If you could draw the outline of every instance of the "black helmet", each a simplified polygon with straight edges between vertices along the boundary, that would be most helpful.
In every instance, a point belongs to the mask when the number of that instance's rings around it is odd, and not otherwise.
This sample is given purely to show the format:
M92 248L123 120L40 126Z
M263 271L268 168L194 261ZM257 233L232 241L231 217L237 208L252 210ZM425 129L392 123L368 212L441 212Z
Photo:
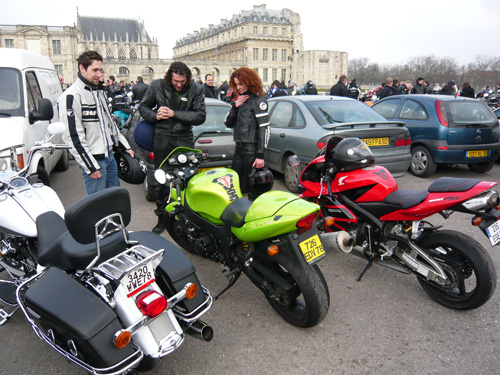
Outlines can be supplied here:
M309 87L312 87L314 84L312 80L309 80L306 85Z
M117 152L116 151L114 155L118 166L118 175L120 179L128 183L133 184L142 184L145 179L147 171L147 167L145 163L140 159L136 157L131 157L128 153L124 152Z
M251 172L249 176L250 180L250 186L249 199L255 199L260 195L266 192L271 190L273 186L273 175L271 171L266 167L258 169L254 167Z
M338 137L334 137L329 140L325 157L326 161L332 162L334 166L343 171L350 171L366 167L371 165L376 161L371 151L367 145L358 138L348 138L338 141Z

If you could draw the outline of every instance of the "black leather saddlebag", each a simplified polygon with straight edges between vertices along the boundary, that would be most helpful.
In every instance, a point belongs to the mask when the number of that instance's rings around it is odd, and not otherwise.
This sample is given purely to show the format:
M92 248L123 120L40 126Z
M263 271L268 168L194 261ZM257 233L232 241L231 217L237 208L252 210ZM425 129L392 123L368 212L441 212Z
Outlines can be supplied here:
M68 341L72 339L82 359L95 368L103 368L113 366L131 355L134 351L131 345L119 350L113 343L114 334L122 328L114 311L97 296L64 272L56 268L51 268L32 284L25 295L26 306L37 315L36 320L45 330L52 329L55 335L56 344L69 352Z
M163 249L165 250L163 258L156 270L156 282L165 293L170 297L183 289L187 283L195 283L198 287L198 292L192 300L185 299L177 305L185 310L188 314L197 309L199 305L205 302L206 298L203 292L201 284L196 274L195 268L191 261L174 245L166 239L151 232L141 231L139 232L133 232L129 233L130 239L136 241L145 246L155 250Z

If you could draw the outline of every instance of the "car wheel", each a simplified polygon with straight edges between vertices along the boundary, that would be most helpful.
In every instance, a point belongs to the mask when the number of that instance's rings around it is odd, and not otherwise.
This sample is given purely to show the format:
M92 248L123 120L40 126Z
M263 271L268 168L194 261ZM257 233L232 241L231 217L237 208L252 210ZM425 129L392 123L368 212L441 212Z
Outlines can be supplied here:
M62 154L58 162L55 167L55 170L60 171L64 171L68 170L69 166L69 157L68 152L67 150L63 150Z
M415 176L420 177L428 177L434 174L435 170L436 172L437 164L433 160L431 155L429 151L426 147L422 146L417 146L411 151L412 155L410 166L410 170Z
M291 166L289 162L290 156L286 160L283 170L284 170L284 177L286 186L288 190L294 193L299 193L301 190L300 185L300 178L302 171L302 163L295 166Z
M38 175L37 181L38 183L42 183L47 186L50 186L50 182L48 173L47 172L43 166L38 166L37 171L37 177Z
M493 161L479 163L475 163L467 164L468 168L472 171L476 173L484 173L489 171L494 167L495 163L494 159Z

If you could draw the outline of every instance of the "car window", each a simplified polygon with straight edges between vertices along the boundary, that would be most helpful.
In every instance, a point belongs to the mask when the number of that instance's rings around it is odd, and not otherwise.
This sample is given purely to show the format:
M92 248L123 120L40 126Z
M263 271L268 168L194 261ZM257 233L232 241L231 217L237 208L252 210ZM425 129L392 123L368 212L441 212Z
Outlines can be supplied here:
M9 68L0 68L0 82L1 86L0 95L0 113L8 113L12 115L20 115L23 111L23 105L22 84L21 73L17 70Z
M388 99L373 105L372 108L380 114L387 119L393 119L395 116L396 111L399 105L401 100L399 99Z
M414 100L405 100L399 115L400 119L421 120L428 120L428 115L424 107L419 103Z
M495 116L485 104L479 101L469 100L459 100L455 101L451 101L447 102L448 106L448 118L451 125L462 125L477 124L494 125L498 122Z
M37 106L38 100L42 98L41 91L34 72L27 72L26 75L27 94L28 100L28 110L33 111L37 111Z
M306 126L306 122L304 117L300 109L295 105L295 107L294 105L295 110L294 127L299 128L303 128Z
M293 119L293 112L294 108L293 103L286 101L281 101L276 104L274 109L271 115L269 120L271 126L282 128L287 128L285 127L293 126L292 117Z
M227 106L215 105L206 105L206 118L205 122L201 125L197 126L193 126L193 133L195 137L204 132L225 132L232 133L232 129L226 127L224 123L226 116L230 109L231 108Z
M377 122L386 121L386 119L378 113L366 105L356 100L322 100L318 101L306 102L305 104L318 123L323 126L329 124L348 122Z

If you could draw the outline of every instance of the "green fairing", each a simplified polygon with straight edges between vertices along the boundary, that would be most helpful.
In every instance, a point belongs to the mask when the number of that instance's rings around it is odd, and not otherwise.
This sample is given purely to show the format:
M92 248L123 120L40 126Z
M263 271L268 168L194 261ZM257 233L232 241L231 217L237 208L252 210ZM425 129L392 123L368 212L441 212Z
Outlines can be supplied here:
M234 235L242 241L251 242L255 242L297 230L296 225L298 218L304 217L315 212L319 212L319 206L313 203L305 201L290 193L278 191L272 191L262 195L257 198L250 208L245 218L245 224L240 228L231 228Z

